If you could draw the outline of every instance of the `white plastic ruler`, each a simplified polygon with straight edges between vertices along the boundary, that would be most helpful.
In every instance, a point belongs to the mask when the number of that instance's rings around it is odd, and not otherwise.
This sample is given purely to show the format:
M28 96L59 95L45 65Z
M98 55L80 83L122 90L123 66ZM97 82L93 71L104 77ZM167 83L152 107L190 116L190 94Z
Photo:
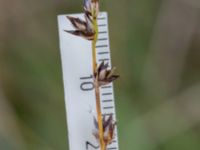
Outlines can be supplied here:
M93 121L93 116L96 116L95 94L94 90L92 72L93 74L92 65L92 52L91 41L86 40L80 37L72 35L63 30L74 30L74 29L69 21L65 16L71 16L80 18L84 20L83 14L71 14L69 15L59 15L58 18L59 29L60 45L62 64L64 84L65 98L66 109L68 129L69 142L70 150L90 150L99 149L99 145L92 133L95 128ZM99 31L98 41L96 45L97 55L97 60L99 65L102 61L109 62L111 68L111 62L109 41L108 28L108 19L106 12L101 12L98 17L98 21ZM111 113L116 121L113 87L112 82L111 84L101 87L100 91L101 95L101 104L102 114L107 116ZM107 150L118 150L117 130L115 130L115 137L112 143L108 146Z

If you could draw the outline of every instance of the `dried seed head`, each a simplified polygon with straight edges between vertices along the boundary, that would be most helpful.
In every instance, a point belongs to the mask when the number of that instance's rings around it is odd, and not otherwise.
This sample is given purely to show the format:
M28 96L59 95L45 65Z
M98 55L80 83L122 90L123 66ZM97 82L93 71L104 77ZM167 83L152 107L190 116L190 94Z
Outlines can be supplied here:
M86 21L81 20L81 19L69 16L67 16L67 17L75 29L76 30L71 31L73 30L63 30L71 34L82 37L88 40L93 40L94 38L95 33L93 29L91 21L90 22L89 17L88 19L86 15L85 14L85 18L87 18Z
M67 17L72 24L75 29L76 30L70 31L72 30L63 30L71 34L82 37L88 40L94 40L95 34L94 26L93 23L93 19L98 17L99 11L99 0L84 0L84 13L85 21L82 20L78 18L67 16Z
M117 75L113 75L115 68L113 68L110 70L107 68L109 67L107 62L105 65L104 60L99 66L97 69L97 71L95 73L95 82L99 82L97 84L100 86L108 84L115 80L120 76Z
M106 119L104 116L103 121L103 129L104 141L106 145L110 144L114 138L114 132L116 124L116 123L113 119L113 115L111 115ZM93 133L93 134L97 140L98 142L99 140L99 132L97 120L94 117L94 121L95 129Z
M87 30L87 26L86 22L78 18L73 17L69 16L66 17L70 20L70 21L75 29L77 29L81 31Z
M91 4L92 3L91 0L84 0L84 10L91 13L92 8L90 7L92 7Z
M82 37L87 40L93 40L94 38L94 33L87 32L75 30L75 31L64 30L64 31L74 35Z
M85 12L88 12L92 17L96 18L98 16L99 12L99 0L84 0L84 8Z

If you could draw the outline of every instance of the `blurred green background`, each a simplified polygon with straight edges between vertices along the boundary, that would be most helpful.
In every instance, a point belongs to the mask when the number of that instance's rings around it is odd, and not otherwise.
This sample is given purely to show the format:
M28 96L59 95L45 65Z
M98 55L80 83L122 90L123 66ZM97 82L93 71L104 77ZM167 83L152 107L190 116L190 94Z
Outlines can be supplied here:
M117 0L101 0L101 10L109 12L109 27L112 56L112 64L117 67L117 71L121 77L115 84L115 91L117 115L118 120L119 142L121 150L200 150L200 144L200 28L200 0L125 0L121 1ZM37 0L0 0L0 150L68 150L63 87L60 55L59 51L57 25L57 15L62 14L82 12L82 0L45 0L41 1Z

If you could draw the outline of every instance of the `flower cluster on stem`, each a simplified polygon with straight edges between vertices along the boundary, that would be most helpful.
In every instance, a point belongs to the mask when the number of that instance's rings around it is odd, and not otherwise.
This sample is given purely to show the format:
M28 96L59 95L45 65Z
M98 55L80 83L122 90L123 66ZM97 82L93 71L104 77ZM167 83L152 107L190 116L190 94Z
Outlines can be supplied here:
M67 16L67 17L75 29L76 30L64 30L67 32L74 35L79 36L85 39L92 41L92 47L93 69L94 85L95 89L96 105L97 118L94 118L94 122L95 128L93 134L95 138L96 138L100 145L100 149L102 150L106 150L107 146L107 145L111 143L114 137L114 132L116 124L116 123L113 119L112 115L108 116L108 118L102 116L100 98L100 87L108 84L112 82L118 78L119 77L118 75L114 75L114 72L115 68L113 68L109 69L109 65L103 61L99 66L97 65L96 56L96 45L98 37L98 28L97 19L99 12L99 0L84 0L84 14L85 20L69 16Z

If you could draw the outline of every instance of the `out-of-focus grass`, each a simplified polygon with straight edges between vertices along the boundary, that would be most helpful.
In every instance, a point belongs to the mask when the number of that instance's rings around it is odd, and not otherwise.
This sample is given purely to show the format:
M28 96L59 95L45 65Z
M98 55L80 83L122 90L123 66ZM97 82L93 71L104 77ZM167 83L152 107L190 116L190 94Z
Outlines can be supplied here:
M187 24L181 24L178 18L170 18L169 13L181 8L180 18L183 20L194 15L200 18L198 1L194 6L193 0L169 0L155 0L151 1L147 0L133 0L116 1L110 0L108 1L101 1L102 9L108 11L109 15L109 27L112 56L112 61L120 74L121 78L115 83L116 103L118 122L120 149L133 150L174 150L198 150L200 146L198 141L200 140L199 121L200 114L197 108L200 102L198 101L200 89L198 85L200 80L199 41L200 32L198 25L200 20L187 22ZM52 150L56 149L60 150L68 149L64 102L64 97L57 28L57 15L61 14L78 12L82 11L82 1L63 0L41 1L27 1L23 0L15 1L11 1L1 0L0 6L0 87L3 98L0 94L0 105L6 104L6 109L2 109L0 117L0 149L7 150L25 149L32 150ZM181 35L178 28L188 29L186 25L192 25L191 31ZM189 43L187 47L180 48L180 39L190 39L184 41ZM175 65L180 71L174 75L173 65ZM161 35L172 28L174 32L169 32L163 35ZM172 59L175 64L169 65ZM188 53L182 53L182 48ZM168 48L161 46L168 44ZM166 69L169 73L163 74ZM157 44L155 39L160 39ZM178 37L170 41L174 36ZM182 57L184 61L179 62ZM171 87L174 91L170 92ZM163 37L167 37L165 41ZM180 67L176 65L180 63ZM179 14L175 12L174 15Z

